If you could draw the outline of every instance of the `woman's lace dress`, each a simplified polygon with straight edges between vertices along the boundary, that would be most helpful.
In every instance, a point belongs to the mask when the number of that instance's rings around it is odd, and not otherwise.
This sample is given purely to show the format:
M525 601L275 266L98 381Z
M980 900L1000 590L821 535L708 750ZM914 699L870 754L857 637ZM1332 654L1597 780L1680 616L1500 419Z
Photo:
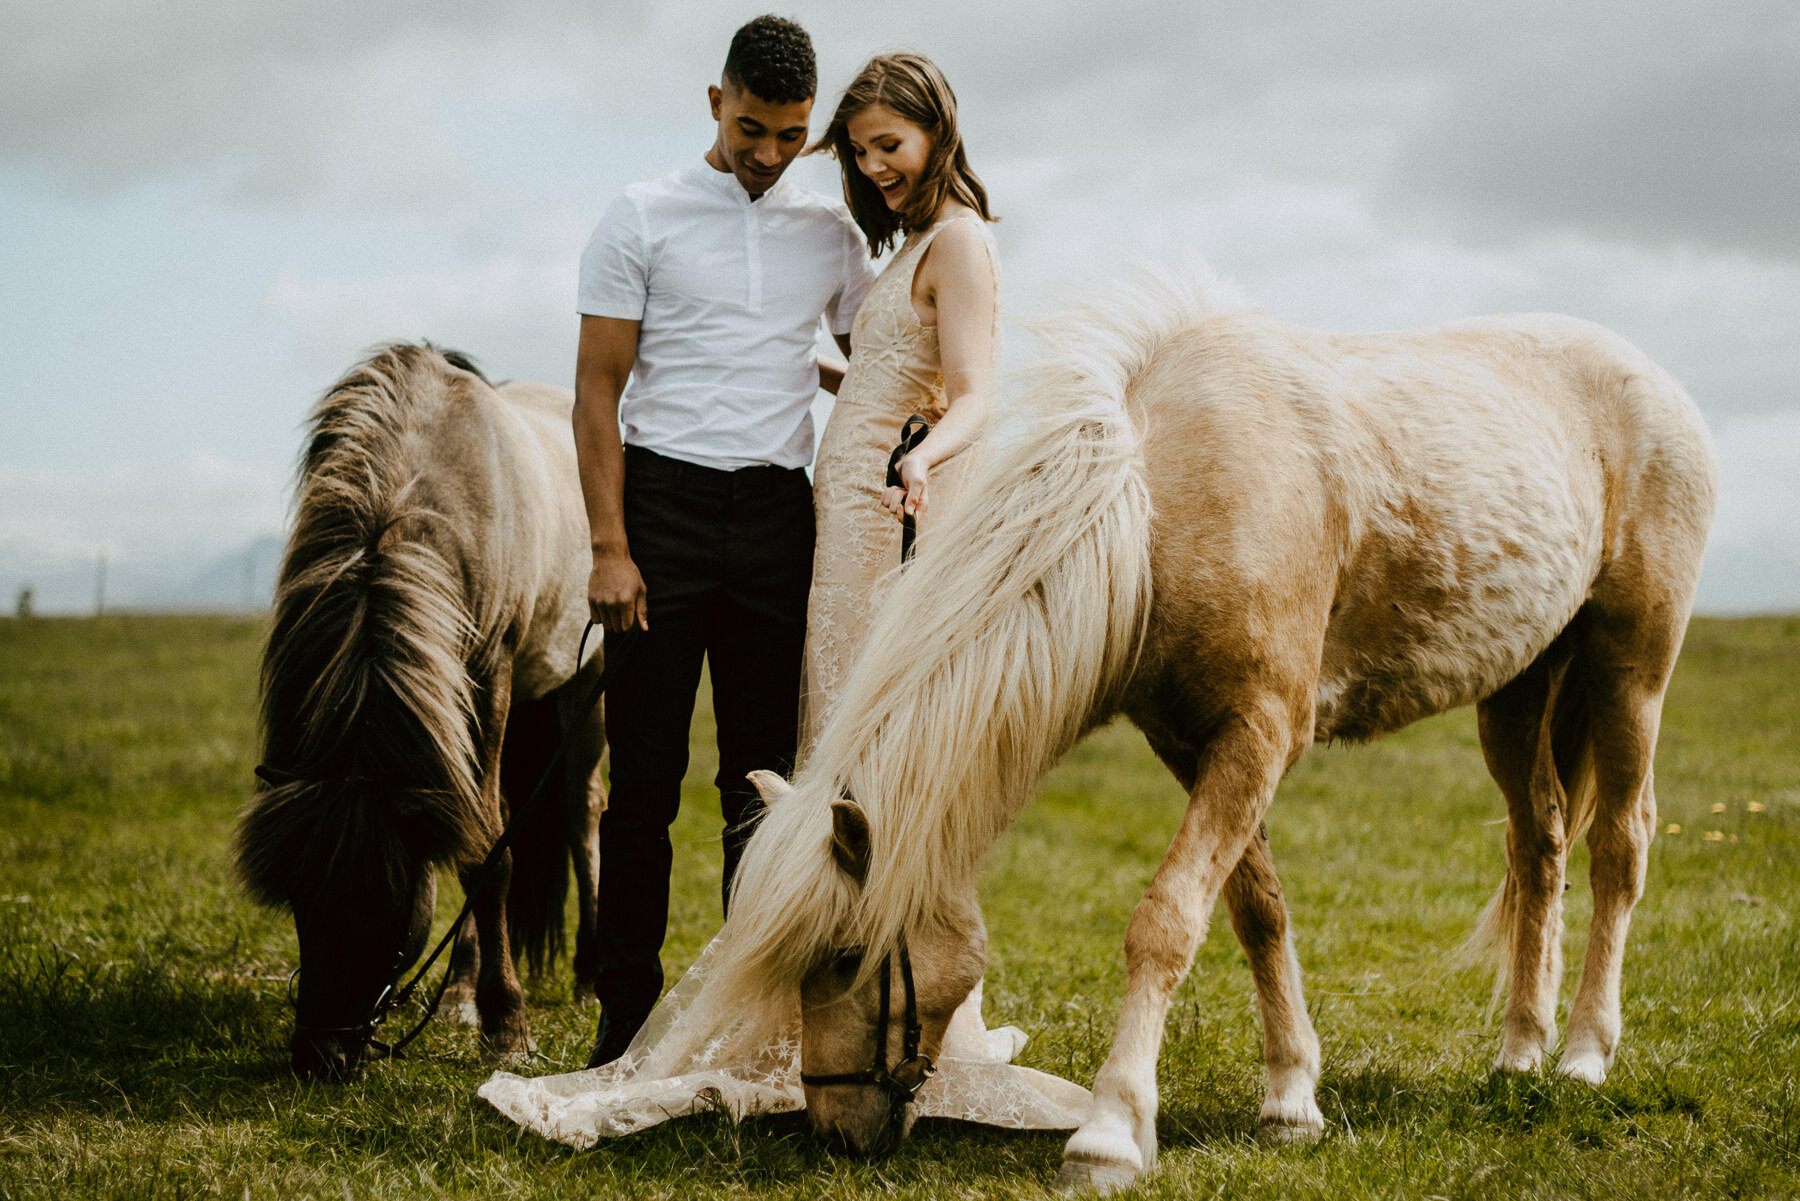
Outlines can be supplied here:
M934 421L947 409L935 328L920 323L910 297L916 266L945 221L909 238L866 295L854 321L850 366L820 447L814 475L818 536L806 648L806 742L822 723L826 706L863 643L882 577L900 565L900 524L879 504L888 459L906 416L918 411ZM763 1012L737 1006L710 1015L695 1008L718 945L716 939L658 1005L621 1060L595 1069L533 1079L497 1071L478 1094L527 1129L580 1148L687 1114L719 1110L741 1117L802 1109L805 1101L799 1078L799 997ZM1080 1124L1091 1095L1080 1085L1011 1063L1027 1040L1015 1026L986 1030L981 1019L980 984L949 1023L934 1075L917 1094L914 1113L1021 1129L1072 1129ZM947 510L960 480L959 458L933 469L929 504L936 514ZM991 239L982 223L991 262L998 264Z
M888 461L907 416L918 412L935 423L947 409L936 327L921 324L911 298L917 267L935 236L951 222L945 221L910 236L867 293L854 318L850 364L819 447L814 470L814 498L817 538L806 634L802 746L810 745L866 637L884 577L900 566L901 524L880 504ZM933 517L948 511L960 487L964 457L958 456L932 469L927 510L918 523L921 540L928 540ZM979 222L997 276L997 257L985 221L972 216L952 219ZM999 314L997 302L993 329L998 354Z

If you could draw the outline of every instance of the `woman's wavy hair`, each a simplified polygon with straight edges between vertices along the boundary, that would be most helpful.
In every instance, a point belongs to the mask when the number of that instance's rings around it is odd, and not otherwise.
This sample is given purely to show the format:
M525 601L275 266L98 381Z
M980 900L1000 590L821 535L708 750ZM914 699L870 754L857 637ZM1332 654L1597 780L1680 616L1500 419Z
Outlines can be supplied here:
M946 200L952 197L978 212L985 221L997 220L989 211L986 190L969 165L958 127L955 94L936 65L920 54L902 53L874 57L849 84L821 138L807 153L829 152L840 162L846 205L867 239L872 257L882 254L895 240L897 233L910 233L930 226ZM900 210L890 210L878 187L857 169L847 127L852 117L879 104L922 129L933 143L922 178L916 181L910 197Z

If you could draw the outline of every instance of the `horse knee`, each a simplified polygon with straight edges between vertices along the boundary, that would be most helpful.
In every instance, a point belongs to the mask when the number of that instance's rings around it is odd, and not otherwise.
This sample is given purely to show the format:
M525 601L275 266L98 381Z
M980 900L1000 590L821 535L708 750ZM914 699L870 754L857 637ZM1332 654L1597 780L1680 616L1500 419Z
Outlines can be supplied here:
M1128 973L1135 979L1146 972L1163 988L1172 992L1186 975L1206 931L1204 918L1168 897L1157 894L1154 888L1135 907L1127 929L1125 948Z

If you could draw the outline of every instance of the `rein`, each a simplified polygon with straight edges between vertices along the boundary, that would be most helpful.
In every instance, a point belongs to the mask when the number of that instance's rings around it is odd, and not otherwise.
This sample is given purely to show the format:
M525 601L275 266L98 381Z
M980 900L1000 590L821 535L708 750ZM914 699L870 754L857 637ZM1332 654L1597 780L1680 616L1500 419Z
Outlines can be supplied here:
M497 840L475 872L458 915L406 985L397 985L405 967L405 949L398 953L388 981L379 992L366 1017L361 1023L339 1026L295 1023L296 1034L353 1036L378 1058L395 1058L414 1040L434 1016L449 983L450 971L445 972L418 1023L391 1046L374 1036L391 1012L411 1000L425 976L454 939L476 902L490 885L496 863L509 848L519 820L539 803L563 765L574 724L590 711L616 677L634 645L638 631L632 626L615 639L615 652L571 718L546 769L524 804L515 808ZM355 774L311 777L258 764L254 770L257 777L275 786L301 780L317 782L370 782L372 778ZM579 666L595 622L589 619L578 644L576 662ZM298 968L290 978L289 1003L294 1006L293 982L300 972Z
M894 955L891 951L885 958L879 985L879 1001L875 1060L869 1068L849 1072L821 1074L801 1072L800 1079L805 1086L868 1085L883 1088L898 1105L911 1104L920 1088L937 1071L934 1059L921 1053L922 1027L918 1019L916 997L910 954L903 931L897 945L904 997L902 1057L891 1069L888 1065L888 1031L891 1013L891 981ZM924 417L914 413L903 424L899 441L891 454L887 470L886 486L903 487L898 469L900 461L922 442L932 427ZM915 515L902 514L902 566L912 559L916 537ZM838 955L862 955L859 948L847 948Z
M890 456L887 469L885 487L904 487L899 472L899 462L921 444L930 431L931 425L923 415L913 414L908 417L902 426L899 441ZM916 518L914 514L906 513L903 507L901 555L903 565L912 558L916 531Z
M904 1027L902 1058L890 1069L888 1065L888 1036L893 953L886 956L879 986L879 1011L876 1053L872 1066L859 1071L825 1074L800 1073L802 1084L817 1086L840 1085L870 1085L881 1088L901 1106L911 1103L919 1090L936 1071L935 1061L920 1052L922 1029L918 1016L911 960L906 941L903 934L897 945L904 995L903 1021ZM842 954L855 954L854 948Z

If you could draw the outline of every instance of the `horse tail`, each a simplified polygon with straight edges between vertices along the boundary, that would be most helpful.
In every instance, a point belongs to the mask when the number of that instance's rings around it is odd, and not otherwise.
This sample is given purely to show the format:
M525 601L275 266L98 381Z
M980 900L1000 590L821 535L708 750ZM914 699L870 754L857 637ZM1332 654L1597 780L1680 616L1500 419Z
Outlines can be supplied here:
M792 792L767 813L736 875L720 989L741 996L777 994L792 987L839 938L864 947L863 971L874 973L903 930L936 916L972 888L989 849L1034 794L1041 776L1089 730L1116 710L1137 660L1150 607L1151 507L1133 395L1160 347L1180 329L1214 312L1191 284L1157 278L1122 286L1038 329L1048 351L988 424L954 508L922 538L917 559L885 583L872 627ZM833 803L850 796L868 819L870 855L860 888L832 861Z
M524 809L545 770L556 754L559 739L558 702L555 693L535 701L515 701L508 717L501 767L501 784L512 814L512 880L506 907L510 947L526 964L531 975L538 978L552 968L563 950L570 853L569 816L560 801L568 794L564 782L570 769L566 763L547 785L549 792L537 805Z
M1573 666L1563 671L1552 670L1544 724L1550 736L1538 739L1538 755L1551 758L1541 778L1556 780L1564 818L1564 852L1586 833L1596 813L1597 796L1588 693ZM1498 1008L1503 998L1523 915L1518 900L1517 884L1509 862L1507 873L1479 918L1477 926L1458 953L1457 960L1467 966L1486 966L1495 973L1489 1013ZM1561 938L1560 922L1554 937Z
M243 816L237 836L238 871L254 896L278 905L346 880L376 885L391 897L409 896L417 863L476 863L496 833L480 804L469 658L477 640L459 568L433 542L438 515L419 499L418 447L467 361L426 346L398 344L382 348L331 388L315 408L301 466L294 526L281 567L261 676L264 759L278 783L259 792Z

